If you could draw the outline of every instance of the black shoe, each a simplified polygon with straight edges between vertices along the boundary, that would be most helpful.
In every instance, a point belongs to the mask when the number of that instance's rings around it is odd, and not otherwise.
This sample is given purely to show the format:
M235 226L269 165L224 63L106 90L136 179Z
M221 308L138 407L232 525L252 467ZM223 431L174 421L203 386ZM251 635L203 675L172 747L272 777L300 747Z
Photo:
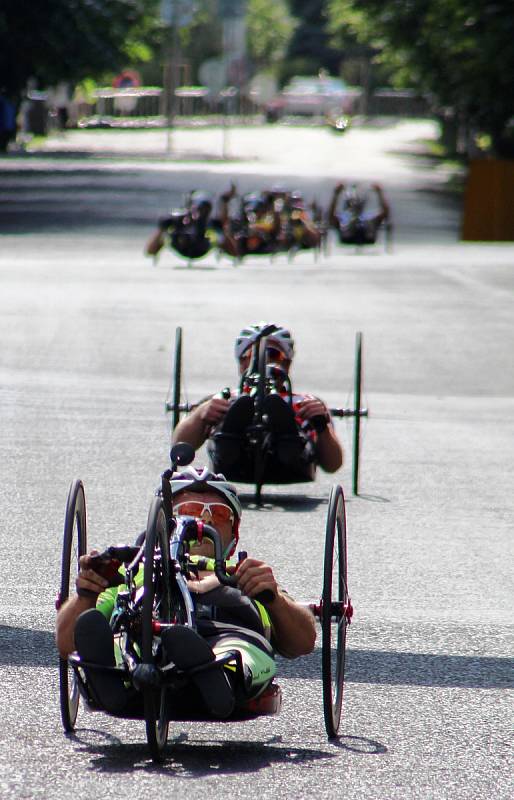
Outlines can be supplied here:
M161 639L166 657L175 664L178 669L186 671L215 661L215 656L210 646L196 631L189 627L177 625L162 631ZM235 706L234 693L222 666L213 666L192 675L192 680L202 695L203 700L209 711L214 717L224 719L230 716Z
M113 633L106 618L96 609L89 609L81 614L77 619L74 632L76 648L83 661L104 666L115 666ZM115 714L120 713L125 707L127 703L127 695L122 676L105 671L96 670L92 667L86 667L85 671L88 688L95 703L107 712Z
M276 451L278 460L286 466L297 467L301 465L305 447L304 443L298 435L293 436L278 436L276 442Z
M214 471L224 473L234 465L240 462L243 450L241 436L233 434L221 432L216 432L208 446L209 455L213 464Z
M223 433L243 435L247 428L252 423L254 411L254 403L253 398L246 394L239 397L229 408L218 430Z
M263 413L267 415L269 428L273 433L286 436L294 436L298 434L298 428L293 411L289 403L277 394L271 394L265 397L263 404Z

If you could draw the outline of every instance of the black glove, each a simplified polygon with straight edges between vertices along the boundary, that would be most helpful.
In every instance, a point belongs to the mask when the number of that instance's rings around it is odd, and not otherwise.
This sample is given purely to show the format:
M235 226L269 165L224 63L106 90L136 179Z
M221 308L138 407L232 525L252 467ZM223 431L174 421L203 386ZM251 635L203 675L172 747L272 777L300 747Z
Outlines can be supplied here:
M317 433L321 433L327 429L328 423L328 419L326 415L316 415L309 419L308 422Z

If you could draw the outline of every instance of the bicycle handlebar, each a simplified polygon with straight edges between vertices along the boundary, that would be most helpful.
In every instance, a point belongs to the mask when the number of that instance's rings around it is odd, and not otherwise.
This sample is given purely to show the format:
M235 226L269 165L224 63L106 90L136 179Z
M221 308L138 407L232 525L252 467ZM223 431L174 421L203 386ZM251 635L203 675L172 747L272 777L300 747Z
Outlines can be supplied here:
M221 538L217 530L206 523L204 523L194 517L183 517L182 529L178 535L179 541L183 541L194 538L201 542L204 537L209 539L213 542L215 554L214 562L215 566L214 571L216 576L221 584L234 588L238 587L237 575L228 573L226 567L226 562L223 555L223 548ZM275 596L271 590L264 590L252 598L264 604L271 602ZM238 556L240 561L246 558L246 552L241 552Z

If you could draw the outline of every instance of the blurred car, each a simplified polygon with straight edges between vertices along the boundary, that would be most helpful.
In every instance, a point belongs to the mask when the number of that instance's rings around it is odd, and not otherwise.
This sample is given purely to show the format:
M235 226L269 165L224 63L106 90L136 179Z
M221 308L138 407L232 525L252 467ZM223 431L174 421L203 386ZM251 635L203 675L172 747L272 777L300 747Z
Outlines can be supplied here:
M343 80L331 76L321 77L294 76L291 80L276 97L266 105L266 117L269 122L273 122L285 116L291 115L316 116L329 116L334 117L351 113L354 99L352 94Z

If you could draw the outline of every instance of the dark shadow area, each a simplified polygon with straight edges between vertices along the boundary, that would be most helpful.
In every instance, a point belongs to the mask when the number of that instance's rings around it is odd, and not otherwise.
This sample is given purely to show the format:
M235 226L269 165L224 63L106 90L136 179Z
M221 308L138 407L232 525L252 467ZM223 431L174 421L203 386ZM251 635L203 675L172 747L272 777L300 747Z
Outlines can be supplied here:
M349 649L346 655L346 680L350 682L391 685L409 685L458 688L488 688L493 689L514 688L513 659L484 656L467 656L424 654L390 651ZM39 667L57 667L58 657L53 632L41 631L0 625L0 665ZM318 647L312 654L295 660L278 658L278 678L291 678L309 680L321 679L321 651Z
M288 511L305 512L309 512L315 510L322 505L328 505L328 498L318 497L309 497L305 495L298 494L282 495L271 495L263 492L260 505L255 504L255 497L254 493L244 492L239 492L239 497L245 509L255 511L264 512L270 512L277 508Z
M42 156L26 156L20 166L17 156L15 165L9 167L9 158L0 159L0 231L5 234L91 232L94 228L104 233L110 228L125 229L133 236L140 227L143 244L160 217L166 214L170 208L183 206L184 195L194 189L201 189L216 196L226 187L228 180L214 173L205 172L201 165L193 163L181 172L173 174L155 169L155 164L132 164L123 157L109 162L91 154L61 153L58 157L54 154ZM280 179L275 175L238 175L236 166L233 173L241 193L272 185ZM322 202L317 178L302 178L294 181L294 187L309 196L316 196ZM286 177L283 184L291 185L291 177ZM151 162L152 158L143 158L143 162ZM325 201L328 202L329 184Z
M377 740L369 739L362 737L345 735L329 741L329 745L358 754L367 755L378 755L388 753L388 748Z
M179 734L175 739L170 738L165 761L160 765L151 762L146 743L125 745L116 737L90 729L79 729L78 733L68 738L79 744L81 751L91 755L91 769L112 774L138 771L147 772L157 772L174 777L194 779L214 775L234 775L257 772L277 764L309 764L317 761L333 759L337 755L326 750L283 746L278 746L282 741L281 737L272 737L266 742L222 740L198 741L190 740L188 734Z
M58 661L58 653L56 648L54 634L50 632L0 625L0 665L39 667L57 667Z
M199 264L194 263L192 264L176 263L171 265L174 270L181 271L213 271L217 269L215 265Z
M514 687L513 672L513 663L512 659L483 656L467 656L420 654L407 652L356 650L347 650L345 678L348 682L390 685L406 685L449 688L475 688L498 689ZM321 653L319 647L311 655L292 661L281 659L278 666L278 678L321 679ZM287 694L287 686L282 685L283 691Z
M364 500L369 502L384 503L390 503L391 501L387 498L380 496L363 493L359 492L357 495L353 495L345 496L346 503L349 503L355 500Z

